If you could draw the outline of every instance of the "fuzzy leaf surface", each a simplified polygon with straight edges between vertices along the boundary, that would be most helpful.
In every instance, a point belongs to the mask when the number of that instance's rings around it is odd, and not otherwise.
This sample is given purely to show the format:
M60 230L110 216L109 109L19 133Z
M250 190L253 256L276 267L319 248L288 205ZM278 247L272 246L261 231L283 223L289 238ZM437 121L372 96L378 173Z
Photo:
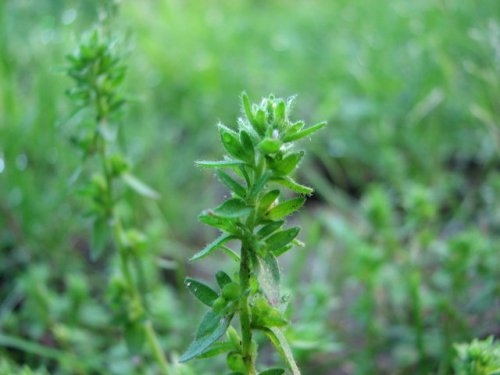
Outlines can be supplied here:
M273 344L281 355L293 375L301 375L300 371L295 361L290 347L283 333L280 328L274 327L269 328L262 328L263 331Z
M298 183L290 177L276 177L278 178L273 178L272 181L277 183L297 193L304 194L311 194L315 191L313 189L307 186Z
M233 192L240 197L244 197L246 193L246 191L244 187L229 175L222 171L223 170L219 170L218 169L217 174L221 182L222 182Z
M297 210L301 208L305 201L304 197L300 197L292 199L280 203L268 211L267 215L266 215L269 219L274 220L278 220L283 218L291 214Z
M222 317L222 316L211 311L206 313L199 326L194 340L190 345L186 351L180 358L180 362L185 362L194 358L202 354L215 342L224 335L232 319L232 315Z
M294 227L284 230L280 231L276 233L269 237L266 241L267 247L268 245L268 250L272 252L287 245L294 240L300 231L300 227Z
M190 278L185 278L185 285L195 297L203 303L208 306L212 306L213 302L218 296L217 292L210 287L204 283L198 280Z
M225 244L227 242L231 240L236 238L235 236L231 235L224 234L219 237L207 245L207 246L190 258L190 261L193 261L198 260L207 256L218 248Z
M218 215L225 218L238 218L247 214L251 211L251 207L248 206L242 199L238 198L231 198L222 203L222 204L214 209L214 212Z

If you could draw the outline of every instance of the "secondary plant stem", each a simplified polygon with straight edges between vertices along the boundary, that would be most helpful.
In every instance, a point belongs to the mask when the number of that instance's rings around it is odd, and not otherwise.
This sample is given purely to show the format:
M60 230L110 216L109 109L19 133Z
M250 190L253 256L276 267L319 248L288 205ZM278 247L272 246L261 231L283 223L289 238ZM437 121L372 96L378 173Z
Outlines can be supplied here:
M113 184L112 186L113 178L107 164L106 153L106 143L103 139L99 154L101 161L106 183L106 197L107 207L106 212L112 231L115 244L119 254L120 264L120 268L130 294L130 298L134 301L133 305L137 307L140 312L147 314L141 297L133 278L130 268L130 262L127 253L128 250L123 240L124 234L120 219L116 215L114 211ZM148 344L153 355L163 375L170 375L169 366L166 358L162 350L154 328L149 318L143 322L143 327ZM98 114L98 126L104 126L104 116Z

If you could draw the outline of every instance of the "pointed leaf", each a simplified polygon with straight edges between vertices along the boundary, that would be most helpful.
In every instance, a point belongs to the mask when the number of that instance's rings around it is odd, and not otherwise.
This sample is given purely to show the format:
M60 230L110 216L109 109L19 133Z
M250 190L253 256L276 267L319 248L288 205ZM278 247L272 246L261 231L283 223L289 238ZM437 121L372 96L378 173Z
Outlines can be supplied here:
M278 257L285 253L293 248L293 245L290 244L283 247L273 250L272 253L274 256Z
M230 176L221 170L217 170L217 174L220 180L233 192L237 195L243 198L246 194L246 191L244 187L236 181Z
M300 227L294 227L284 230L280 231L274 234L267 239L266 242L269 251L274 251L287 245L294 240L300 231Z
M196 161L196 165L197 165L204 168L233 168L241 166L245 164L243 161L230 159L225 159L227 160L215 161Z
M223 125L219 124L220 139L224 147L229 154L236 159L247 160L249 156L249 153L243 147L239 140L238 134Z
M300 371L295 361L290 347L285 337L280 328L276 327L272 327L270 328L261 328L262 330L270 340L284 359L287 366L291 371L293 375L300 375Z
M277 306L280 301L280 273L278 263L275 257L271 254L267 254L263 257L258 257L259 264L258 277L259 282L264 294L272 306Z
M279 196L280 195L280 191L276 189L268 192L269 193L264 194L260 200L259 209L263 212L267 211L270 206L274 203Z
M236 225L234 219L227 218L216 215L212 210L205 210L198 216L198 220L202 223L209 225L235 235L239 233L239 230Z
M213 302L218 296L217 292L204 283L198 280L190 278L185 278L185 285L196 298L208 306L212 306Z
M304 194L312 194L314 190L308 186L302 185L293 180L292 178L288 177L279 177L277 178L273 178L272 181L277 183L297 193Z
M202 354L215 342L224 335L230 323L233 316L232 315L223 317L212 312L214 311L209 311L203 319L198 329L196 336L194 340L184 354L179 358L180 362L185 362Z
M253 199L260 193L267 182L269 181L270 177L270 173L267 171L261 176L259 178L250 189L248 196L249 199Z
M92 236L91 249L91 259L94 261L98 259L101 255L109 239L110 235L110 229L106 219L102 218L95 218L93 224Z
M264 122L263 121L262 122L259 114L259 121L254 115L249 98L246 93L242 93L242 102L245 115L249 122L252 126L256 132L262 135L264 134L265 130Z
M279 221L274 221L267 224L260 228L256 234L261 239L266 237L271 234L277 230L284 224L284 223L283 219Z
M247 159L250 163L254 163L255 154L254 147L252 140L249 134L244 130L240 130L240 136L239 134L240 142L245 151L247 155Z
M129 173L124 173L120 176L126 184L135 191L141 195L154 199L159 199L160 197L159 193L154 190L147 185L136 177Z
M305 201L305 199L301 197L292 199L283 202L270 209L266 215L269 219L273 220L277 220L285 217L291 214L300 208L301 208Z
M216 277L217 283L221 289L226 285L232 282L232 281L229 275L223 271L219 271L216 273Z
M310 135L326 126L326 122L322 122L320 123L312 126L303 130L299 131L295 133L288 134L283 138L283 142L288 143L286 142L291 142L305 137Z
M248 206L242 199L236 198L232 198L227 200L218 207L213 210L218 215L222 217L229 218L238 218L247 214L253 209Z
M300 152L293 153L287 156L281 160L277 160L269 158L268 162L275 173L280 176L284 176L287 175L293 171L304 156L304 151L298 151Z
M190 261L193 261L198 260L207 256L218 248L225 244L227 242L231 240L237 238L235 237L236 236L223 234L212 242L207 245L207 246L190 258Z
M235 348L232 342L215 342L204 352L197 357L200 358L208 358L213 357L226 352L233 350L235 350Z

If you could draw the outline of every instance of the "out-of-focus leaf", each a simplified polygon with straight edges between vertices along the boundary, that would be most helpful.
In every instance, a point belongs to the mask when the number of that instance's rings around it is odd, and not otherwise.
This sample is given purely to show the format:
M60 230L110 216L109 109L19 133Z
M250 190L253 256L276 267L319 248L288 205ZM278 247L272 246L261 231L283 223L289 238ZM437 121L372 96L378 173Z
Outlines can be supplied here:
M110 229L106 219L99 217L94 219L93 226L92 234L91 251L91 257L94 261L98 259L101 255L109 239L110 235Z
M129 173L124 173L120 176L126 184L135 191L141 195L154 199L159 199L161 195L136 177Z

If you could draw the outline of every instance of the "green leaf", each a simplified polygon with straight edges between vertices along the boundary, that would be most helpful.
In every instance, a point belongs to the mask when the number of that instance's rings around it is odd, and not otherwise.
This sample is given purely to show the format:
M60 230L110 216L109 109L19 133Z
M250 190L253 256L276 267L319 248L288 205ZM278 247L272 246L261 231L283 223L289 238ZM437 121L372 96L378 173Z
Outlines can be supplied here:
M264 138L257 146L257 148L265 154L265 155L275 153L279 151L282 144L280 140L279 139L271 138Z
M215 161L196 161L196 165L197 165L204 168L233 168L241 166L245 164L243 161L230 159L225 159L227 160Z
M94 261L98 259L102 254L109 239L110 235L110 229L106 219L99 217L94 219L93 226L92 234L91 251L91 259Z
M263 212L267 211L270 206L274 203L279 196L280 195L280 191L276 189L270 191L262 196L259 203L259 209L262 213Z
M284 101L283 100L279 100L275 108L274 114L276 121L281 122L285 120L286 109L286 105Z
M273 369L268 369L263 371L258 374L260 375L281 375L285 373L285 370L280 368L271 368Z
M223 271L218 271L215 276L217 281L217 283L221 289L226 285L232 282L232 281L229 275Z
M160 194L151 188L133 175L129 173L124 173L120 176L126 184L135 191L141 195L154 199L160 199Z
M283 142L287 143L288 142L292 142L310 135L326 126L327 122L322 122L317 124L303 130L294 133L288 134L283 138Z
M244 160L248 160L250 155L249 151L245 150L239 140L237 133L223 125L219 124L219 129L221 141L224 147L229 154L234 158Z
M269 328L260 328L268 337L272 343L276 348L281 355L288 367L291 371L293 375L300 375L300 371L295 361L290 347L285 337L280 328L274 327Z
M244 187L236 181L230 176L221 170L217 170L217 174L220 180L233 192L237 195L243 198L246 194L246 191Z
M284 247L273 250L272 252L274 256L278 257L285 253L294 247L290 244L285 246Z
M215 342L202 354L199 355L198 358L208 358L216 356L221 354L235 349L233 343L231 342Z
M247 214L251 212L252 208L248 206L242 199L238 198L232 198L227 200L219 206L214 209L214 212L218 215L222 217L229 218L238 218Z
M198 280L190 278L185 278L185 285L196 298L208 306L212 306L214 301L218 296L217 292L204 283Z
M300 152L293 153L287 156L281 160L271 159L273 158L268 158L268 162L273 170L277 175L283 176L287 175L293 171L304 156L304 151L298 151Z
M130 354L135 355L140 354L145 340L145 331L142 322L137 321L131 322L126 324L124 328L124 336L126 344Z
M235 235L239 234L239 230L236 224L234 219L227 218L216 215L212 210L206 210L201 213L198 217L198 219L201 223L209 225Z
M256 125L255 130L262 136L264 135L267 127L266 114L264 110L262 109L258 109L255 115L255 119Z
M261 287L266 297L271 304L271 305L276 306L280 303L280 273L278 263L276 259L273 255L269 253L262 257L258 257L259 266L258 273L258 279Z
M292 242L298 234L300 230L298 226L284 230L280 231L276 233L269 237L266 241L267 247L268 245L268 250L272 252L285 246Z
M223 317L210 310L204 317L197 331L196 337L184 354L179 358L180 362L185 362L205 353L205 351L225 333L230 323L233 316L231 315Z
M300 208L301 208L305 201L304 197L300 197L282 202L277 205L268 211L266 215L269 219L274 220L278 220L287 216L291 214Z
M279 221L274 221L267 224L260 228L256 234L261 239L266 237L271 234L277 230L284 224L284 223L283 219Z
M273 178L272 181L277 183L297 193L304 194L312 194L314 190L308 186L302 185L293 180L292 178L288 177L279 177L277 178Z
M266 172L259 177L259 178L251 188L249 192L248 197L250 199L254 199L261 191L266 183L268 182L270 177L270 174L267 170Z
M263 122L260 115L258 116L259 120L254 116L249 98L246 93L242 93L242 102L245 115L249 122L257 133L261 135L264 135L265 130L265 126L264 121Z
M198 260L207 256L218 248L225 244L227 242L231 240L237 238L235 237L236 236L223 234L212 242L207 245L207 246L190 258L190 261L193 261Z
M247 161L248 161L252 164L254 163L255 157L254 145L250 136L245 130L240 130L240 142L242 146L247 154Z
M284 318L281 312L277 309L271 306L265 296L262 295L254 299L251 312L252 321L251 323L253 327L279 327L287 325L288 321Z

